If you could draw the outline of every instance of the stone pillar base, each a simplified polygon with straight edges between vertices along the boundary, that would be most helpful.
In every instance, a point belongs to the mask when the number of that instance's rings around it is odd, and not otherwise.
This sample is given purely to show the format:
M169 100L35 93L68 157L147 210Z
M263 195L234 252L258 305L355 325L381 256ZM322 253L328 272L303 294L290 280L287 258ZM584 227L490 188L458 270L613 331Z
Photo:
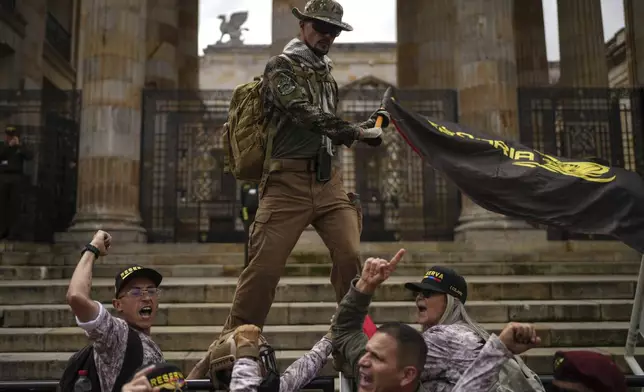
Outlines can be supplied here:
M455 230L455 241L465 243L471 250L519 250L528 251L539 250L548 248L547 231L535 227L526 222L490 212L474 205L470 213L461 217L460 224Z
M99 220L89 220L77 221L69 228L67 232L56 233L55 238L55 243L85 243L89 241L98 230L103 230L111 234L115 243L143 243L147 241L145 229L139 225L137 221L129 222L119 218L112 220L101 219Z

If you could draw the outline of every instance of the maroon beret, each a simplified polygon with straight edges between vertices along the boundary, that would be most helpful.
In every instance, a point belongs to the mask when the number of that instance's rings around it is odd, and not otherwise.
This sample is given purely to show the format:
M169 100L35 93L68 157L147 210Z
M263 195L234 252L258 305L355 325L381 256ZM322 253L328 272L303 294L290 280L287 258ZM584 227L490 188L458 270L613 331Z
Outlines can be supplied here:
M612 360L609 356L597 352L589 351L559 351L555 353L553 368L553 373L556 380L581 383L596 392L626 392L627 388L625 378L622 372Z

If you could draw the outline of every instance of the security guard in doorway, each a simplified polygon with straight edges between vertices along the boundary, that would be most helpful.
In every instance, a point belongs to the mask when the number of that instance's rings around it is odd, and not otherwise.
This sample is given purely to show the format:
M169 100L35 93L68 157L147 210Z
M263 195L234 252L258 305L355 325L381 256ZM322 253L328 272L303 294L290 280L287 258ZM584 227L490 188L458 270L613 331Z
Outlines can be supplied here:
M16 223L21 209L22 185L24 181L24 163L32 158L31 152L21 143L20 134L19 130L14 126L7 126L5 130L5 136L4 141L0 146L0 239L17 239Z

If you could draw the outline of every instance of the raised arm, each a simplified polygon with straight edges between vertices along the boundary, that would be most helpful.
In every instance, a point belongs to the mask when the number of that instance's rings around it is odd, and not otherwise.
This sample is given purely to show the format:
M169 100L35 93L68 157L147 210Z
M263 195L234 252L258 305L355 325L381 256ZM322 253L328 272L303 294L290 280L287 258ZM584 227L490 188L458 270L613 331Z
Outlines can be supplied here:
M291 364L283 373L280 378L280 392L294 392L299 391L317 377L320 371L325 365L332 350L332 343L329 337L326 336L316 343L310 351Z
M93 265L97 257L97 255L91 251L85 251L81 257L71 279L67 294L66 299L72 311L79 321L83 323L95 320L99 314L100 309L100 305L91 298L92 275ZM102 255L106 255L106 250L109 246L112 238L105 232L99 230L89 244L94 248Z
M348 363L355 374L357 374L356 366L359 360L366 352L365 348L369 338L364 334L362 326L368 312L368 308L371 302L372 294L362 293L356 286L360 280L356 279L351 284L349 291L339 304L332 327L333 347L343 358Z
M499 377L500 371L507 360L514 360L514 355L520 354L539 344L541 339L537 337L534 326L529 324L509 323L502 331L498 337L494 333L490 336L476 358L466 370L452 390L452 392L485 392L490 391L493 386L499 382Z

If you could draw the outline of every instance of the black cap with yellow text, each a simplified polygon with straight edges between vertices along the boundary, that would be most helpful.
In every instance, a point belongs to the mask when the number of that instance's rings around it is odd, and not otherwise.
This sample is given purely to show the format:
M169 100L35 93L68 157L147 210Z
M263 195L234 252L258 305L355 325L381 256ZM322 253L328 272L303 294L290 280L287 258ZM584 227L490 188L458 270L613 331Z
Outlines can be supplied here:
M115 278L115 296L118 296L125 284L135 278L141 278L141 277L150 279L155 285L157 288L161 283L163 278L161 274L155 270L150 268L143 267L139 265L132 265L125 268L118 273Z
M421 282L420 283L412 282L405 284L405 288L415 292L438 292L448 294L458 299L464 304L467 297L467 285L464 278L453 270L449 268L438 266L432 266L425 274Z
M167 363L160 363L154 365L150 370L145 373L148 380L153 388L158 388L162 391L168 390L171 391L187 391L187 383L183 374L177 366Z

